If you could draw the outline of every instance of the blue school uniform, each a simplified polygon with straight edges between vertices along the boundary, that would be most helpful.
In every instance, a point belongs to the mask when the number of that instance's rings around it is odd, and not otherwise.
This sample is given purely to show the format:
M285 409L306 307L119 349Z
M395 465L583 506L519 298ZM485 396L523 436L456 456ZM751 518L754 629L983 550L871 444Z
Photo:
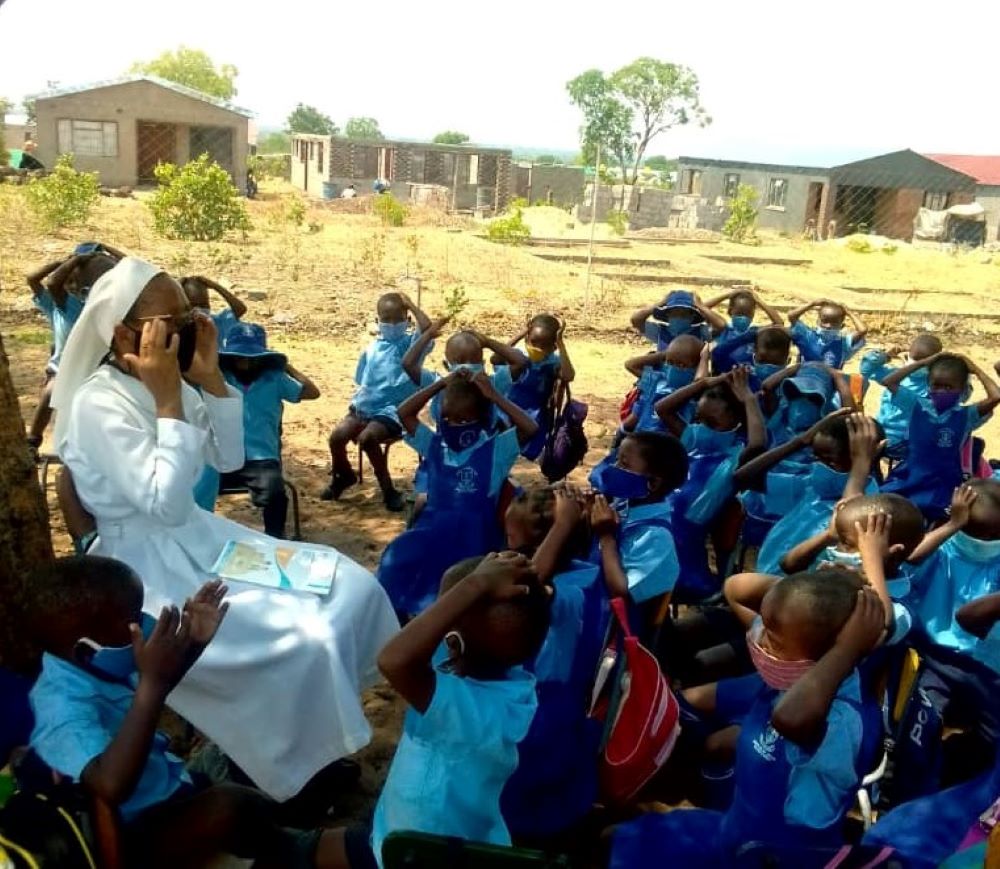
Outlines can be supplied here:
M735 329L732 325L728 325L716 339L712 352L712 362L713 372L718 375L729 371L740 366L752 366L754 362L754 349L759 328L754 325L743 331Z
M537 707L534 678L522 668L513 668L504 679L485 681L462 677L438 670L433 698L423 714L408 708L401 738L374 813L372 847L380 867L382 842L393 831L414 831L497 845L511 845L510 835L500 811L500 794L517 763L517 747L528 731Z
M641 869L645 867L676 866L688 869L723 869L732 865L739 848L752 842L793 852L817 848L836 848L843 844L841 824L855 797L861 778L868 772L881 736L877 706L862 696L861 681L856 671L842 683L830 708L825 735L819 745L810 751L784 738L771 725L772 712L783 694L761 684L742 722L736 753L735 792L731 807L725 813L703 810L676 810L666 814L648 814L618 827L613 838L610 869ZM794 865L806 869L814 865L805 853ZM832 855L816 859L817 866L824 866Z
M662 367L647 366L638 380L639 397L632 409L638 419L633 430L639 432L644 431L667 432L667 428L654 410L657 402L681 388L675 382L671 371ZM695 403L690 401L680 412L681 418L687 421L694 416Z
M950 504L954 489L963 482L964 476L961 459L962 446L973 431L984 423L988 417L981 417L976 405L961 405L939 414L929 400L909 390L899 389L895 395L895 402L908 417L909 441L906 458L893 468L883 486L883 491L899 494L914 502L929 519L942 517Z
M412 331L397 339L390 340L379 337L370 344L359 357L354 378L357 385L351 404L353 411L364 420L384 418L399 424L397 406L417 391L417 387L401 367L403 357L420 335L419 331ZM430 352L433 342L426 348L425 353Z
M231 308L227 307L221 311L210 315L216 326L217 332L217 343L220 350L224 349L225 340L231 328L240 322Z
M646 321L643 331L645 337L656 345L658 352L666 349L674 338L684 335L692 335L705 342L711 341L711 329L707 323L702 322L692 323L689 328L675 333L667 323L650 319Z
M59 306L47 291L32 297L36 308L46 316L53 334L51 355L46 367L50 373L56 374L64 347L69 335L85 304L84 299L72 293L67 293L63 305Z
M851 333L846 333L841 330L830 330L809 327L799 319L790 329L790 336L800 351L802 360L808 362L821 362L839 370L865 343L864 338L854 344Z
M565 830L586 816L597 797L597 755L602 732L601 724L588 715L593 681L605 640L608 606L600 568L586 562L572 562L566 570L554 577L549 631L538 655L525 667L535 675L538 708L527 734L518 747L518 763L501 796L501 810L513 837L551 836Z
M513 384L508 395L509 400L520 408L539 425L536 435L521 448L521 455L530 460L535 460L542 451L553 422L550 404L555 389L561 366L561 361L558 353L553 353L539 362L529 362L525 369Z
M885 430L887 443L886 453L890 458L899 459L905 456L908 438L909 409L897 403L895 394L884 389L876 417ZM860 372L862 376L880 384L897 369L893 366L888 365L888 358L884 351L876 350L865 354L860 363ZM898 389L906 389L929 401L928 371L924 368L916 371L902 380Z
M282 369L266 369L250 383L244 384L228 371L223 372L226 381L243 395L245 457L247 461L281 460L281 437L283 410L283 402L296 403L300 402L304 386Z
M503 536L497 512L500 491L520 452L516 429L510 429L492 436L481 434L479 440L469 448L456 452L447 447L440 435L421 423L412 437L406 438L426 462L428 487L426 504L413 525L392 541L383 553L377 573L397 612L412 615L419 613L436 599L442 576L449 567L463 559L503 549Z
M30 693L30 700L36 723L29 742L43 762L53 769L78 782L88 764L106 750L120 729L132 705L135 691L130 685L102 680L61 659L46 653L42 659L42 671ZM165 734L156 732L140 778L133 792L119 808L123 820L129 821L142 811L165 801L191 780L184 768L182 761L167 750L169 742Z
M625 502L615 505L620 516L619 535L619 554L626 577L631 600L637 604L653 599L673 590L679 577L680 567L670 523L671 509L667 501L633 506Z

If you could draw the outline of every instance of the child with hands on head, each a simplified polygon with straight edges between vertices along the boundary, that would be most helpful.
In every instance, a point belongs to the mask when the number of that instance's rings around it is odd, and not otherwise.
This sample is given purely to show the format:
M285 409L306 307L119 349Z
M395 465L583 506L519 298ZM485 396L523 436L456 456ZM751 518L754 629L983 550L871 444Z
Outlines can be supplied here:
M181 278L179 282L184 290L189 302L194 309L212 318L216 325L220 349L231 329L239 323L247 312L247 305L223 285L212 279L200 275ZM228 306L217 314L212 312L209 290L215 291Z
M723 374L738 366L754 364L754 346L759 329L752 323L759 307L769 319L772 326L783 327L784 321L778 312L764 302L753 289L736 288L706 302L706 308L713 309L728 300L729 322L716 338L712 354L712 366L714 374Z
M625 364L625 368L638 379L636 385L638 394L628 416L622 421L620 432L645 431L666 431L666 427L655 411L655 407L660 400L695 381L708 376L710 356L708 345L692 335L682 335L673 339L664 351L658 351L631 358ZM686 418L694 414L694 405L690 404L682 410Z
M459 369L415 394L398 406L398 413L409 443L425 463L427 478L427 500L412 526L391 542L382 555L377 575L399 614L406 616L417 614L433 602L440 577L449 566L462 559L495 550L502 544L501 518L498 514L501 492L524 444L537 433L537 425L531 417L495 390L486 374ZM418 420L421 409L441 393L441 423L436 430ZM511 419L513 427L497 433L492 422L494 405Z
M788 314L788 321L791 325L791 337L800 350L803 361L820 362L839 370L863 345L868 328L846 305L826 299L820 299L801 306ZM813 328L807 326L800 320L804 314L817 309L817 326ZM850 318L855 331L844 334L845 320Z
M656 345L658 351L663 351L673 339L682 335L692 335L706 342L723 331L727 324L723 317L701 302L697 294L681 290L669 292L663 302L636 310L631 317L631 324L634 329Z

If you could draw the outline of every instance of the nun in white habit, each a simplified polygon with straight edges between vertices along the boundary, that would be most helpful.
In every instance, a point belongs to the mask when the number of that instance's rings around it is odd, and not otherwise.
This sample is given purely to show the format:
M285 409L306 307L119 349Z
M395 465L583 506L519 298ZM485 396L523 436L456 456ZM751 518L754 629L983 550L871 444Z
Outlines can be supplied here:
M180 604L204 583L227 540L271 539L195 506L194 486L206 462L222 472L243 466L242 397L226 384L219 370L215 329L210 319L193 314L180 286L163 271L143 261L128 257L96 283L66 346L53 398L57 450L72 475L81 502L97 521L98 539L91 553L117 558L132 567L145 583L145 611L156 615L164 604ZM371 737L358 694L377 678L376 655L398 628L390 603L371 573L340 553L333 590L327 598L232 583L229 612L216 638L168 700L169 705L213 740L266 792L280 801L295 795L314 774L333 761L362 748Z

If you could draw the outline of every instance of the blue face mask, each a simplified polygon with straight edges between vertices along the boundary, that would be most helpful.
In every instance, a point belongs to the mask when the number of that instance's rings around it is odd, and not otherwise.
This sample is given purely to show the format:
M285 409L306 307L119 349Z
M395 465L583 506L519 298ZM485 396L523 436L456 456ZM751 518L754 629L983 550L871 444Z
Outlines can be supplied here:
M755 376L763 383L765 380L783 370L784 366L772 363L761 363L755 362L753 368Z
M862 559L860 553L855 553L845 552L835 547L828 547L822 551L816 563L821 564L827 564L859 572L862 572Z
M480 373L484 371L484 364L480 363L450 363L446 362L445 364L447 369L452 372L462 370L466 370L474 374Z
M695 378L696 370L680 368L669 364L665 364L662 369L664 378L667 385L674 390L691 384Z
M701 423L694 423L686 427L681 438L682 444L689 453L696 454L711 455L729 451L737 444L739 431L735 429L727 431L719 431Z
M973 537L963 531L958 531L951 539L950 543L963 558L976 563L986 563L1000 560L1000 540L985 540Z
M628 500L648 497L650 493L649 482L648 478L644 475L621 468L615 465L603 465L595 468L590 476L590 483L592 487L603 494L608 498Z
M484 425L479 421L460 424L452 424L442 420L439 428L439 432L447 447L455 452L460 452L474 446L479 440L485 429Z
M802 398L793 399L788 405L787 412L788 425L794 432L804 432L819 421L821 417L821 410L819 406L810 400Z
M842 337L842 329L818 328L815 332L824 343L832 342L838 340Z
M379 322L378 327L380 336L383 340L390 341L396 341L405 337L408 330L408 323L404 321L399 323L389 323Z
M837 471L823 463L817 461L811 467L809 473L809 484L816 496L823 500L837 500L842 496L849 474Z
M752 317L741 315L736 315L731 318L731 328L739 333L745 333L750 327L752 323Z
M693 326L693 318L684 316L673 316L667 322L667 328L671 335L676 337L690 333Z
M132 643L118 647L103 646L86 637L79 640L78 644L89 650L90 654L87 663L90 669L97 671L102 675L117 681L128 681L137 671ZM148 639L156 626L158 620L143 612L139 624L144 638Z

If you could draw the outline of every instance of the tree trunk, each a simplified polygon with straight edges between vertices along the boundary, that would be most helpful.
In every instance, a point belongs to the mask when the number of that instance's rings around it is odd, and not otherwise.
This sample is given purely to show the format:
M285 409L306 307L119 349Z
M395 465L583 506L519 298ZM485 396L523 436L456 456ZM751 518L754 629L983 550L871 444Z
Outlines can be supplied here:
M17 396L10 374L9 361L0 336L0 663L18 668L30 667L34 656L25 638L17 636L17 627L23 627L23 619L18 618L17 613L23 582L32 569L53 558L47 504L39 483L36 468L29 451Z

